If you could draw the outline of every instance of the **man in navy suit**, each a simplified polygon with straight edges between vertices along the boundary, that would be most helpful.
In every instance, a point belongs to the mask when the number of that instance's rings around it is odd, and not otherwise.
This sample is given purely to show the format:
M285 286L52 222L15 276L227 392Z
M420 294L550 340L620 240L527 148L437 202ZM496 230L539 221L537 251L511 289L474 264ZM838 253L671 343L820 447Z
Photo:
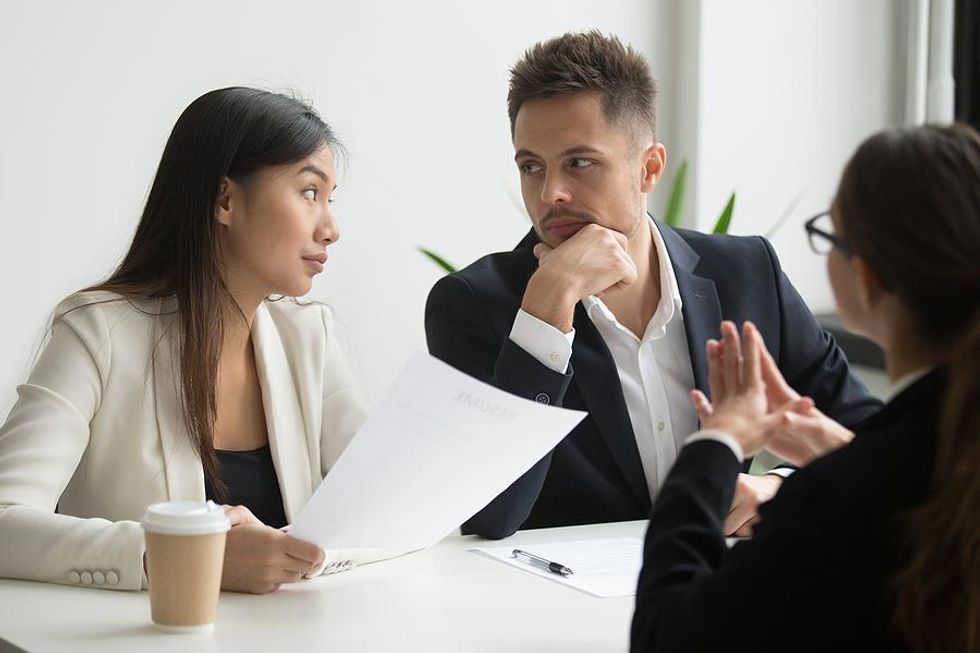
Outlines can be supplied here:
M506 537L518 529L647 518L651 503L687 436L698 429L698 415L690 399L691 388L707 389L704 341L718 337L721 319L755 322L791 388L772 388L769 401L780 404L801 394L813 397L819 410L799 418L806 428L832 428L824 414L849 427L881 407L849 372L845 356L817 323L781 270L771 246L761 238L711 236L665 227L646 214L646 198L663 173L667 153L655 136L655 86L645 59L613 38L595 32L565 35L533 46L512 69L508 105L523 198L534 228L514 251L490 255L437 282L426 305L426 334L431 353L462 371L534 401L589 411L589 415L549 454L464 525L462 530L493 538ZM740 475L725 530L738 536L750 533L758 504L774 495L787 469L762 476Z

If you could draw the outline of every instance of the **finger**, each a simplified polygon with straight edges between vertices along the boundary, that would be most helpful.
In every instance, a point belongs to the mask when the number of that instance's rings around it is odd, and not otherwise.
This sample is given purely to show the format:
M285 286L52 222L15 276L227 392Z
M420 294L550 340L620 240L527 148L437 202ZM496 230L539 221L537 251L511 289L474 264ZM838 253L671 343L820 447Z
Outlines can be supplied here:
M732 509L726 517L723 527L725 534L730 536L734 534L747 522L755 515L754 509L750 506L744 503L737 503Z
M760 367L760 355L759 351L760 343L757 330L752 322L746 320L743 324L741 341L742 347L743 364L740 371L742 381L745 386L754 390L760 390L762 386Z
M316 570L320 569L323 566L325 555L321 556L318 560L312 562L294 557L284 552L283 567L288 570L300 573L305 576Z
M723 380L725 388L729 394L736 392L739 388L741 350L737 330L734 324L728 320L722 323L723 366Z
M772 410L769 414L779 416L781 423L785 423L784 415L788 414L794 414L815 417L814 412L815 410L813 402L809 397L803 397L788 401Z
M806 441L814 451L824 452L848 442L853 438L853 433L832 420L821 414L802 414L789 412L784 415L784 428L790 434Z
M280 584L296 583L303 580L305 572L287 572L283 573L277 582L276 587L278 588Z
M624 251L628 253L629 241L626 235L621 232L611 229L608 230L612 235L614 239L617 243Z
M543 242L540 242L534 245L532 252L539 261L548 253L553 250Z
M222 505L226 516L229 520L232 527L247 523L261 523L248 508L240 505L230 506L232 505Z
M714 401L720 401L724 396L725 389L723 375L722 366L721 347L719 341L710 338L705 344L708 363L709 383L709 390Z
M762 378L767 387L778 392L780 395L792 398L796 398L800 396L785 380L778 368L772 356L767 349L760 333L759 336L760 346L760 363Z
M782 424L787 433L797 437L812 438L820 433L820 421L816 418L809 417L792 412L786 412L783 416Z
M317 566L306 561L295 558L285 553L281 562L282 568L285 573L304 576L317 568Z
M317 545L286 535L286 541L285 552L290 556L310 564L317 564L323 560L324 554L323 550Z
M638 277L638 273L636 265L632 258L627 253L624 265L624 275L619 283L622 284L629 285L635 282Z
M753 533L754 525L759 522L759 518L757 514L750 518L737 529L734 531L733 535L737 537L751 537Z
M700 421L702 422L713 414L713 407L705 395L699 389L693 389L690 394L691 399Z

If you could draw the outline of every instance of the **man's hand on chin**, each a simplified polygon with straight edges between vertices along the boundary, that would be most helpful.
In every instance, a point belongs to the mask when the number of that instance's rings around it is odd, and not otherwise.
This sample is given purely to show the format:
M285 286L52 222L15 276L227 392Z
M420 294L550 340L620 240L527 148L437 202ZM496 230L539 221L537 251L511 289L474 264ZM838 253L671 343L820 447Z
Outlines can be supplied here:
M539 263L537 271L531 276L524 294L521 308L527 313L565 333L571 331L575 304L584 297L615 287L625 287L637 280L637 268L628 252L628 240L624 234L595 224L587 224L573 235L553 248L542 242L535 245L533 252Z

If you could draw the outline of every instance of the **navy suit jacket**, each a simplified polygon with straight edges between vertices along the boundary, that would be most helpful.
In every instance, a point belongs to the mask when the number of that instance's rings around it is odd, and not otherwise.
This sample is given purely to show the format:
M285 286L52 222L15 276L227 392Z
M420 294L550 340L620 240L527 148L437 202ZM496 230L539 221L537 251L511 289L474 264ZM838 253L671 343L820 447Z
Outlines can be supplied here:
M529 278L538 267L531 248L538 240L533 229L514 251L489 255L436 283L430 293L424 314L429 352L458 369L518 396L584 411L590 414L552 451L463 526L463 532L501 539L520 529L643 519L649 515L650 497L615 364L610 353L581 303L576 306L573 324L576 332L569 368L564 375L547 368L508 338ZM706 339L718 337L721 320L754 321L787 381L800 393L812 397L821 410L843 424L851 426L878 410L881 406L849 372L846 358L830 335L823 331L781 270L770 244L762 238L709 235L658 225L676 275L696 386L707 393Z
M772 500L759 507L761 521L754 527L752 538L727 549L723 528L740 465L728 447L714 441L701 441L684 447L655 501L645 542L644 565L640 575L631 635L632 652L672 653L793 651L798 652L903 652L909 649L893 630L894 586L909 510L921 505L928 495L935 461L937 426L947 384L947 372L940 368L909 386L873 417L859 425L852 443L792 474Z

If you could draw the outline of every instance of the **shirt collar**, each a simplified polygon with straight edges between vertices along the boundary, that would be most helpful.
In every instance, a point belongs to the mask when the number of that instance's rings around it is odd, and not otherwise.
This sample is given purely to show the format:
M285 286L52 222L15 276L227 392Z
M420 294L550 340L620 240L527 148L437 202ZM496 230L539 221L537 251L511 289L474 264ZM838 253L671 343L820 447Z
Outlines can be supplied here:
M652 217L648 216L648 223L651 233L653 246L657 254L660 282L660 301L643 338L649 337L656 338L664 336L668 324L677 316L681 315L682 302L676 278L664 240ZM603 319L623 329L614 315L596 295L590 295L581 300L591 320Z

